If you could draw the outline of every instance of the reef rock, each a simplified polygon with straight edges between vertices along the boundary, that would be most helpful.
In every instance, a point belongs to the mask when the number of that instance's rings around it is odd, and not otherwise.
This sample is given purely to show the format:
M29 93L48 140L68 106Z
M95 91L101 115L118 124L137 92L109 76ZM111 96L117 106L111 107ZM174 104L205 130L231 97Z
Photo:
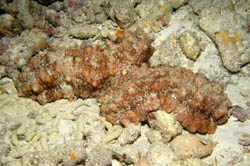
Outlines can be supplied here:
M182 49L182 50L186 56L190 59L195 60L197 59L200 53L200 46L198 41L197 36L194 32L186 31L182 33L179 39L180 41L180 45Z
M104 148L100 146L96 146L88 155L88 158L86 162L86 165L91 166L96 166L98 165L107 166L111 165L112 160L112 156L111 152Z
M14 17L8 14L3 14L1 15L0 16L0 23L1 21L0 28L0 34L7 36L12 36L12 37L17 35L17 34L21 33L22 29L21 25L18 22Z
M132 1L114 0L109 0L106 5L106 9L105 7L107 13L112 20L117 23L120 27L125 28L130 26L135 22L137 17L136 13L134 9L134 7L136 3L136 1Z
M98 26L94 25L82 24L84 25L79 24L79 25L72 27L69 31L70 34L74 37L81 39L87 39L91 37L93 37L98 34Z
M163 27L168 25L171 19L172 11L172 5L167 1L161 1L157 2L153 0L143 0L136 8L136 9L140 18L138 21L138 26L142 28L144 31L148 31L151 32L151 31L155 32L159 32L162 28Z
M191 158L201 158L207 156L212 153L213 149L213 146L209 144L205 144L198 136L192 135L179 135L171 141L170 146L171 148L177 155L179 157L182 159Z
M73 20L78 23L91 23L89 24L96 23L102 23L105 21L106 21L107 16L105 12L105 5L106 1L104 0L64 0L64 6L66 9L67 17L72 17Z
M141 126L139 125L130 124L127 128L125 128L118 139L118 142L122 145L130 144L132 143L139 137L140 133Z
M33 55L46 48L47 47L48 39L48 35L39 29L35 28L31 30L26 30L21 33L22 34L15 39L17 40L8 39L7 38L5 42L2 42L6 48L4 50L2 54L3 54L0 58L0 64L4 65L9 68L7 68L8 72L13 74L12 71L17 68L20 68L28 64L30 59Z
M228 8L232 9L233 7L233 3L232 1L218 0L189 0L188 4L190 5L195 13L200 14L204 9L214 7L222 9Z
M164 110L160 110L149 114L148 117L152 119L149 119L149 123L152 128L156 130L160 131L162 136L165 140L167 142L173 137L182 132L182 128L178 121L177 123L173 115L171 114L166 113Z
M211 7L213 8L207 8L202 11L200 15L199 25L207 34L209 36L214 40L217 45L221 55L223 63L226 69L232 72L236 72L240 71L241 67L246 64L250 62L250 36L248 32L249 26L247 20L239 14L229 9L221 9Z
M174 153L169 147L168 145L161 143L154 143L156 144L152 144L149 149L146 156L145 161L141 160L136 163L136 165L149 166L161 166L170 165L176 162L174 161L177 160L177 156Z
M168 1L173 7L174 8L178 8L182 6L190 0L168 0Z

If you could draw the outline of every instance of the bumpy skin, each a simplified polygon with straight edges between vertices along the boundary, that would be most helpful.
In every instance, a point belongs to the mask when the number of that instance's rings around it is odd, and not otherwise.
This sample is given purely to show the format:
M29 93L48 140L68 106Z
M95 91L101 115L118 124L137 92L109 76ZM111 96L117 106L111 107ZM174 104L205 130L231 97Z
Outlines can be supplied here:
M105 87L109 85L110 79L112 77L131 65L140 64L148 59L148 58L153 52L153 48L150 47L151 39L143 36L139 37L139 33L137 37L128 32L120 33L124 33L118 38L117 43L109 42L106 43L106 48L104 49L94 45L86 45L82 48L58 49L55 51L50 51L43 55L39 55L32 58L27 66L23 67L22 70L18 76L14 78L16 86L20 96L25 96L30 97L36 100L40 103L43 104L63 98L73 99L79 97L86 98L94 95L101 89L105 89Z
M146 120L150 120L154 118L152 111L155 111L159 109L164 109L167 113L174 112L176 115L176 119L187 129L191 132L210 133L215 133L216 125L226 122L228 118L228 108L231 104L227 97L223 92L223 87L217 83L211 82L202 75L200 74L195 74L189 70L184 69L177 67L171 67L167 65L155 67L156 68L149 68L147 64L144 64L140 67L136 66L132 66L126 74L119 76L112 80L111 86L105 91L105 95L101 99L101 107L102 113L106 116L107 120L113 123L120 123L126 126L131 122L136 123Z
M150 46L151 40L139 34L136 35L125 32L118 39L117 43L107 42L105 49L99 47L94 45L88 45L81 48L73 48L65 50L51 51L44 55L40 55L32 58L28 66L24 67L22 72L15 79L16 86L20 95L32 98L43 104L63 98L73 99L79 97L85 98L90 97L97 97L102 105L101 110L106 119L114 124L121 124L127 127L129 123L137 123L146 120L151 120L155 116L150 112L162 109L169 113L174 112L178 121L187 129L192 132L208 133L212 133L216 130L216 125L226 122L228 116L227 112L228 108L231 104L227 97L223 92L223 87L216 83L210 81L200 74L195 74L189 70L184 69L177 67L170 67L167 65L151 68L145 63L154 50Z

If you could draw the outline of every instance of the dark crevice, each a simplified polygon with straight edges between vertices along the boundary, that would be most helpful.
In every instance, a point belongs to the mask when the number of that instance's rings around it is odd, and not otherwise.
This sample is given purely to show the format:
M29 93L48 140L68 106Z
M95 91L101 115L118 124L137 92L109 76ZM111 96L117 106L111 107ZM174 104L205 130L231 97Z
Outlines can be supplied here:
M0 15L7 13L5 11L0 9Z

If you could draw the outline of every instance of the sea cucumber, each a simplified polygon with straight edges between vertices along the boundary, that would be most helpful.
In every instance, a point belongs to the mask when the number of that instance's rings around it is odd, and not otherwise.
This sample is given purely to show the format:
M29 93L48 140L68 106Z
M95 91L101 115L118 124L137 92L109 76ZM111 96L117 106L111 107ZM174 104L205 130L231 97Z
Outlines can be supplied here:
M224 92L223 86L218 83L210 81L202 74L196 74L189 70L178 67L171 67L167 65L158 66L153 68L146 63L148 59L152 54L155 48L150 47L152 40L145 35L140 33L134 34L126 31L118 37L117 42L107 42L104 48L94 45L86 45L81 48L60 49L53 51L48 51L47 54L34 56L30 61L14 79L19 95L32 98L42 104L65 98L72 100L79 97L83 98L96 97L101 104L101 110L102 114L109 121L114 124L121 124L127 127L129 123L138 123L146 120L149 113L157 110L162 109L169 113L172 112L176 115L176 118L189 132L214 133L217 125L227 122L228 116L228 108L232 105Z

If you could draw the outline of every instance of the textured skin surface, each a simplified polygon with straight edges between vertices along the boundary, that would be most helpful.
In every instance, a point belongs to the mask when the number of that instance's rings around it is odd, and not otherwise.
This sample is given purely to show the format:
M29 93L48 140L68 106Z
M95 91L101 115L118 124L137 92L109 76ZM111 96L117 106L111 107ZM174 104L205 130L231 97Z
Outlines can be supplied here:
M210 81L200 74L195 74L189 70L178 67L172 67L165 65L151 68L145 63L154 50L150 46L151 40L144 36L138 33L137 36L125 31L118 39L117 43L109 42L106 43L106 48L104 49L94 45L86 45L81 48L73 48L65 50L50 51L44 55L40 55L32 58L28 66L24 67L22 72L15 79L16 86L20 95L32 98L43 104L63 98L72 100L78 97L86 98L89 97L97 97L102 105L101 108L102 114L109 121L114 124L121 124L127 127L129 123L136 123L154 118L152 112L163 108L167 113L174 112L178 121L187 129L192 132L209 133L214 133L217 124L223 124L228 118L228 108L231 104L227 97L223 92L223 87L217 83Z
M126 126L131 122L136 123L146 120L154 119L154 115L150 112L160 109L164 109L167 113L174 112L176 115L176 119L187 129L191 132L210 133L214 133L217 124L221 124L227 121L228 117L228 109L231 103L223 92L223 87L217 83L210 81L200 74L195 74L189 70L177 67L171 67L167 65L160 66L153 68L149 68L145 63L141 67L133 66L124 76L120 76L115 79L112 79L111 88L110 86L101 99L101 109L107 120L113 123L120 123Z
M22 70L14 80L20 96L30 97L36 100L41 104L43 104L63 98L67 98L71 100L78 97L86 98L94 95L98 90L103 89L108 86L110 78L112 77L131 65L140 64L148 59L148 56L152 55L153 49L149 45L151 44L151 40L146 37L136 37L126 31L117 41L116 43L110 42L106 42L106 48L104 49L94 45L86 45L81 48L59 49L55 51L50 51L43 55L39 55L32 58L27 66L23 67Z

